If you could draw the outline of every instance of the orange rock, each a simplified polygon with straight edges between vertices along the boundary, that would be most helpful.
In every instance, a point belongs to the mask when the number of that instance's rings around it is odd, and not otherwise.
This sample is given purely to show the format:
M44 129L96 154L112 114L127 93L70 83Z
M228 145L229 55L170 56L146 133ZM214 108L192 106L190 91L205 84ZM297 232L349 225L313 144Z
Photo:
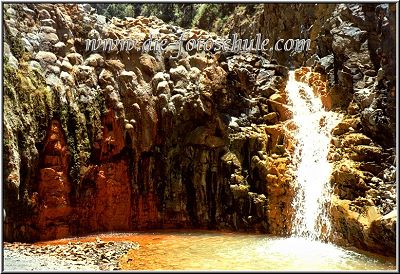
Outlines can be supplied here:
M93 173L94 178L93 178L96 183L96 191L95 208L93 215L97 222L97 226L99 230L107 231L118 230L126 230L130 228L130 202L131 196L130 181L128 177L128 166L126 161L122 161L117 163L107 163L95 169Z
M38 227L40 232L40 236L42 240L57 238L57 237L69 235L69 232L67 223L72 210L69 197L71 190L71 185L67 176L68 172L69 154L66 145L65 137L59 121L53 120L50 125L50 128L46 139L44 148L42 152L42 167L40 171L40 175L38 187L37 203L39 207L38 218ZM64 228L60 230L54 224L57 223L64 224Z
M328 95L322 95L321 97L321 101L324 107L327 111L330 111L332 108L332 100L331 96L327 94Z
M264 129L267 134L270 135L271 139L270 144L270 148L268 149L271 149L277 145L281 143L284 138L285 134L285 131L281 124L276 124L278 125L265 126Z
M295 70L295 77L296 81L301 81L301 78L305 76L305 75L311 71L311 68L309 67L302 67L300 68Z
M106 160L115 155L121 152L125 145L124 136L124 126L120 121L116 119L116 115L115 111L110 109L103 117L103 140L101 144L101 148L100 159L101 161Z
M306 67L307 68L301 68L296 70L295 73L295 77L297 81L305 82L306 83L310 86L312 87L315 96L321 97L320 98L325 109L329 111L332 107L332 99L330 93L327 88L327 86L326 77L316 72L311 72L307 78L307 73L311 71L310 68Z
M268 217L269 233L277 235L284 235L289 232L291 220L293 214L293 210L291 203L294 196L293 188L289 182L291 181L291 177L287 173L287 166L290 162L289 158L276 158L268 157L268 174L266 177L266 185L269 202L267 206L268 210Z
M272 111L279 113L280 121L285 121L291 118L292 117L292 113L289 108L288 106L279 102L271 100L268 99L269 106L270 106Z

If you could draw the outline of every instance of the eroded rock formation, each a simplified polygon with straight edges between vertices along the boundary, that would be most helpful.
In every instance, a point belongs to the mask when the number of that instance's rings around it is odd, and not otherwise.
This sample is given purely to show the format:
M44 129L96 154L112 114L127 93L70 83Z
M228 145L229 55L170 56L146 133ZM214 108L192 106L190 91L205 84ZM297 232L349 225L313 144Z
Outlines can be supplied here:
M128 33L137 33L143 41L150 32L160 32L161 38L178 39L178 33L157 18L147 18L123 20L114 18L110 23L103 22L101 17L87 12L79 5L17 5L7 8L19 21L7 21L10 36L15 28L25 32L22 51L27 53L14 63L42 76L51 98L48 103L53 112L45 113L48 122L38 122L38 126L46 128L48 137L34 140L38 145L30 148L39 154L35 161L44 162L38 173L32 165L28 167L34 176L16 191L26 191L26 197L15 200L38 203L38 211L26 209L25 215L18 217L6 205L8 231L6 239L21 239L19 231L30 219L28 240L56 238L89 232L171 227L219 228L270 232L284 234L290 221L287 214L290 209L289 180L284 173L289 160L285 148L284 131L280 122L289 119L290 114L285 104L284 88L288 70L284 67L272 64L262 57L251 54L231 56L183 52L179 58L171 58L177 52L172 48L156 53L124 52L114 51L102 54L85 51L84 39L92 35L104 37L124 37ZM44 29L43 39L49 42L42 46L34 43L34 33ZM209 33L195 29L187 32L188 37L209 37ZM10 83L7 87L10 91L23 92ZM8 176L7 193L12 192L13 185ZM8 127L7 134L14 136L16 128ZM5 98L17 106L22 100ZM83 30L77 19L87 22ZM16 147L10 144L10 151L16 151ZM23 79L25 72L17 71ZM8 56L15 61L11 50ZM6 123L15 113L5 118ZM43 145L43 154L38 148Z
M333 138L331 142L329 161L333 163L333 169L330 182L333 186L334 194L332 199L330 211L334 234L330 240L344 244L349 243L360 248L372 250L389 255L395 255L395 226L397 217L395 208L396 202L395 171L393 167L395 155L389 156L391 149L385 151L378 142L383 140L374 140L367 136L361 125L359 113L354 113L353 108L358 107L355 95L350 104L345 117L333 130ZM331 96L327 90L321 74L314 72L309 68L296 69L296 78L307 83L312 87L314 92L324 90L320 95L322 101L328 110L331 106L330 101ZM378 244L377 239L380 239Z
M176 59L177 49L172 46L161 52L120 51L102 52L86 51L85 39L90 38L127 38L131 35L141 43L152 34L175 42L184 32L184 39L216 37L213 33L197 29L186 30L166 24L157 18L132 18L107 20L93 11L89 5L67 4L10 4L5 6L5 18L4 145L4 236L7 241L48 239L99 231L121 231L152 228L203 228L245 230L284 235L290 231L293 210L291 204L293 194L292 179L288 170L294 147L287 133L293 126L285 92L288 68L260 55L252 53L231 54L221 53L182 52ZM309 24L315 22L310 35L320 43L312 48L314 55L306 62L314 73L307 80L326 108L347 113L346 117L335 130L330 157L335 166L332 176L335 193L331 212L338 240L393 256L395 233L395 209L394 128L393 70L389 63L373 53L380 43L395 38L392 28L378 42L373 34L375 29L368 20L374 17L375 5L294 5L299 11L295 20L281 7L265 4L260 30L265 31L276 17L291 25L311 13ZM309 55L294 55L293 63L300 66ZM287 55L276 55L278 62L288 66ZM394 50L386 45L382 47L386 55L393 56ZM395 10L389 5L390 21ZM294 28L287 36L300 34ZM273 36L286 32L277 30ZM272 8L274 15L266 17ZM283 26L275 21L274 26Z

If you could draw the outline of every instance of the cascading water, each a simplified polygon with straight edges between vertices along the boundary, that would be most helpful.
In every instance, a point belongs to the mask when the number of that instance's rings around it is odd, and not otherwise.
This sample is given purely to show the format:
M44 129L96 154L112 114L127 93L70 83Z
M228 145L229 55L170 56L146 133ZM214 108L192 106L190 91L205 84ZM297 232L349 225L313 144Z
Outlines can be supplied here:
M332 192L329 182L329 177L331 173L331 165L327 159L331 137L331 131L337 125L340 120L339 114L333 112L329 112L324 109L321 99L314 95L312 88L305 83L299 82L295 80L294 71L290 71L286 89L289 104L293 113L293 121L296 126L296 130L292 132L295 145L295 150L292 160L292 164L294 179L296 184L295 189L295 196L292 204L295 211L292 226L292 235L307 238L314 240L323 240L330 235L330 222L327 210Z

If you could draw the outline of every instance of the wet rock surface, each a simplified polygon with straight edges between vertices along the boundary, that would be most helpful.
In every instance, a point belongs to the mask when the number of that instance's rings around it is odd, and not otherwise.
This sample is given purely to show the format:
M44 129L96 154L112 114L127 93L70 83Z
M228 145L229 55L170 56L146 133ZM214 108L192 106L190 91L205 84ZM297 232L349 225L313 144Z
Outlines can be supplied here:
M364 249L375 251L391 256L395 255L396 251L395 244L395 235L397 214L396 209L396 187L394 154L392 154L392 148L387 148L380 142L384 140L374 138L362 125L359 113L352 112L353 107L360 107L360 103L357 99L358 94L355 94L348 108L340 111L344 116L342 120L332 131L333 136L331 142L328 158L333 166L330 182L333 187L333 196L330 209L331 221L334 233L331 237L331 240L341 244L349 244ZM315 88L316 83L321 86L320 80L311 73L309 78L304 77L311 69L304 68L297 71L297 78L308 83L315 90L321 90L320 86ZM331 98L331 94L325 90L326 98ZM321 96L322 103L325 97ZM331 105L324 104L325 108Z
M395 74L393 69L395 28L395 5L379 6L375 4L295 4L285 8L277 4L265 4L247 24L246 36L260 30L269 34L271 39L309 36L314 42L309 53L205 53L183 51L176 59L177 49L172 46L161 52L120 51L116 48L108 52L85 51L86 38L133 38L142 43L152 34L174 42L184 33L184 44L191 38L216 38L216 34L195 28L188 30L172 26L154 17L144 17L107 20L81 4L44 4L7 4L5 24L4 109L4 238L8 241L36 241L100 231L158 228L209 228L259 232L288 235L291 225L293 189L289 168L293 145L286 130L294 130L285 92L289 67L310 66L299 70L298 79L308 83L327 109L343 113L345 118L334 130L329 159L334 165L331 182L335 190L331 213L338 241L390 255L394 255L396 192L395 141ZM311 29L306 34L298 28L302 24ZM301 78L307 71L312 71L312 78Z

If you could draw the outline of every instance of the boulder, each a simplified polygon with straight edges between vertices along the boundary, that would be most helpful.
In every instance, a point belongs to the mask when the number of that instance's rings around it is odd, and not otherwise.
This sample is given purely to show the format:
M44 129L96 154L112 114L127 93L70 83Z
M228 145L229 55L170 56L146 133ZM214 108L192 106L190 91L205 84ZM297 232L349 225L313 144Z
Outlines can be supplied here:
M368 137L361 133L350 133L345 136L342 142L344 146L359 145L368 145L372 144L372 140Z
M102 55L95 53L93 54L92 54L85 60L84 64L89 66L96 67L102 67L104 64L104 57Z
M50 64L55 64L57 60L57 58L55 54L51 52L41 51L39 51L35 56L35 60L36 60L43 63Z
M188 78L188 72L184 66L181 65L175 68L171 68L169 72L170 75L172 80L175 82L183 80L187 80Z
M81 54L77 53L70 53L66 55L66 56L71 64L74 65L81 65L83 62L83 58Z
M143 70L146 73L150 76L152 77L159 69L159 66L157 60L152 56L148 54L144 54L140 56L139 60Z

